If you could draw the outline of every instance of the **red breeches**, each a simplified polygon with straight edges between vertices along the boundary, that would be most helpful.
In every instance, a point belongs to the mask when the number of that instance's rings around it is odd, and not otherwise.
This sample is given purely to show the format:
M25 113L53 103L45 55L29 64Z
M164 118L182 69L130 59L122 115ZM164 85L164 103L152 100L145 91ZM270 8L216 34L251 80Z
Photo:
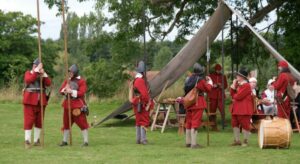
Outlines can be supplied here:
M186 129L197 129L200 125L201 127L202 117L202 116L204 109L194 109L192 110L186 110L186 123L185 125Z
M216 113L217 109L218 108L221 114L222 112L223 106L222 99L210 99L210 113Z
M242 127L242 129L249 131L250 131L250 125L251 115L232 115L231 122L233 128L235 127L239 128Z
M81 130L88 129L89 127L89 125L87 121L86 116L85 114L81 112L82 113L78 116L74 116L71 112L71 127L75 121L75 123L76 123ZM70 129L69 122L69 114L68 109L64 109L63 120L63 129L65 130Z
M286 101L280 104L277 104L278 114L277 112L278 117L288 119L290 119L290 113L291 109L289 101Z
M133 105L134 112L136 117L136 126L141 126L148 127L150 123L150 120L149 111L146 111L144 107L142 108L141 112L138 112L136 107L137 106Z
M24 130L28 130L32 129L33 125L38 128L42 128L42 122L41 113L41 109L40 105L25 105L23 106L24 120ZM44 108L44 116L45 114L45 106Z

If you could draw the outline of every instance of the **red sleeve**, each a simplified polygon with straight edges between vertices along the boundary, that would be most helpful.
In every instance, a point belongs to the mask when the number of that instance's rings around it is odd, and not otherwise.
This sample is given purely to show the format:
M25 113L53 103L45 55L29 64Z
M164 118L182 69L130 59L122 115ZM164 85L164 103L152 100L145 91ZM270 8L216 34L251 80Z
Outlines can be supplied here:
M281 73L278 78L273 84L275 90L277 90L283 87L284 83L285 83L285 79L284 74Z
M51 84L51 79L48 77L44 77L43 80L43 84L46 86L50 86Z
M134 87L138 90L141 95L141 101L144 103L148 103L149 99L149 95L148 92L144 79L140 78L137 78L134 83Z
M196 88L199 90L203 91L204 92L210 92L212 88L212 85L208 84L207 84L205 80L200 80L197 84Z
M231 88L230 89L230 94L232 98L233 98L236 93L236 90Z
M82 79L83 80L80 80L78 84L79 86L77 93L77 97L83 97L85 94L87 90L87 88L86 81Z
M67 81L65 80L61 86L59 90L59 93L63 95L65 94L62 92L63 87L64 88L65 88Z
M241 100L245 98L247 96L251 94L251 88L249 84L243 84L245 85L241 86L233 97L233 99L237 100Z
M38 77L38 73L34 72L32 75L30 72L31 71L26 71L25 73L24 80L26 85L27 85L34 82L34 80L35 82Z
M262 100L263 99L268 97L267 96L264 91L261 95Z

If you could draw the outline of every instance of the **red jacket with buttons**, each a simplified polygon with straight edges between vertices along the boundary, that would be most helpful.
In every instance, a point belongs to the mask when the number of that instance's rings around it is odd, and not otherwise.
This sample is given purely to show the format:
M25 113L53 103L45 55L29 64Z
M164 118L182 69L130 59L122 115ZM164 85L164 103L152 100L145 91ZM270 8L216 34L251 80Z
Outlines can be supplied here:
M231 111L232 115L252 115L254 110L252 94L251 87L249 83L245 83L239 86L238 86L236 90L231 88L230 91L231 97L232 95L232 100Z
M71 96L71 93L70 96L70 103L71 109L80 108L84 106L85 104L85 102L84 97L87 90L87 85L85 80L81 78L73 78L75 79L71 79L76 82L78 86L77 92L77 96L76 98ZM65 80L62 85L59 91L60 91L61 94L64 95L63 91L66 86L67 82L66 80ZM67 98L65 98L62 104L63 108L68 109L68 102ZM71 89L73 90L72 87Z
M40 97L40 91L30 92L25 89L23 93L23 104L26 105L39 105ZM39 73L31 71L29 71L29 70L25 72L24 79L25 85L27 86L36 81L40 82L39 81L40 78ZM51 81L49 77L43 77L43 84L44 88L51 85ZM43 97L43 104L45 107L48 103L46 98L46 94L44 90L43 94L42 99Z

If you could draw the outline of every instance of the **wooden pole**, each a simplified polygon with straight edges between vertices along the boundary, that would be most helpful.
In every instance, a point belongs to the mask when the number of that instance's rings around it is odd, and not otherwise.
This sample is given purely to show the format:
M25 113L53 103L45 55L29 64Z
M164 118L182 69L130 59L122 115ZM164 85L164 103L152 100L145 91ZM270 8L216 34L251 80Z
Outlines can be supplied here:
M207 113L206 111L207 115L207 128L206 126L207 130L207 146L209 146L210 142L210 137L209 133L210 123L209 116L210 118L210 103L209 98L207 93L206 101L207 99ZM209 36L207 36L207 66L206 75L209 76L210 62L209 64L210 59L210 55L209 42Z
M225 76L224 71L224 55L225 57L224 50L224 27L221 32L223 33L221 33L222 35L222 74L221 79L222 77L221 81L222 79L222 96L221 94L222 101L221 114L222 128L224 131L225 127L225 107L224 109L225 105L225 98L224 94L225 96L224 85L224 80ZM223 20L223 17L222 18Z
M68 67L68 62L67 45L67 31L65 17L65 13L64 0L62 0L62 11L63 25L64 41L64 51L65 67L65 78L67 82L67 85L69 85ZM72 136L71 119L71 115L70 98L70 94L67 94L68 111L69 123L69 138L70 146L72 146Z
M41 129L40 136L41 146L44 147L44 113L43 96L43 78L40 74L40 100L41 116ZM37 2L37 19L38 35L38 50L39 60L41 64L42 62L41 45L41 41L40 24L40 17L39 4L39 0L35 1Z

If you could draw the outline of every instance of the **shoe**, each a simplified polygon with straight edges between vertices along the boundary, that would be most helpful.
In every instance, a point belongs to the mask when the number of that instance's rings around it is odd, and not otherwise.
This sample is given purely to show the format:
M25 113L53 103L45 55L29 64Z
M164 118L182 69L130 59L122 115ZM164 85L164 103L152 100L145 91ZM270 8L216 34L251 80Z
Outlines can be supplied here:
M69 144L66 142L62 141L62 143L58 145L61 147L66 146Z
M27 149L31 148L31 145L30 141L26 140L24 143L25 149Z
M204 146L197 144L195 145L191 145L191 148L194 149L204 148Z
M186 144L185 146L188 148L192 147L191 146L191 144Z
M82 147L87 147L88 146L88 142L84 142L81 146Z
M241 146L241 142L239 141L235 141L231 144L229 145L231 146Z
M146 140L142 141L141 142L142 145L147 145L148 143L148 141Z
M135 142L137 143L135 144L141 144L141 141L139 140Z
M248 145L248 140L245 139L243 143L242 142L242 147L247 147Z
M33 146L41 146L40 140L38 138L37 142L34 142Z

